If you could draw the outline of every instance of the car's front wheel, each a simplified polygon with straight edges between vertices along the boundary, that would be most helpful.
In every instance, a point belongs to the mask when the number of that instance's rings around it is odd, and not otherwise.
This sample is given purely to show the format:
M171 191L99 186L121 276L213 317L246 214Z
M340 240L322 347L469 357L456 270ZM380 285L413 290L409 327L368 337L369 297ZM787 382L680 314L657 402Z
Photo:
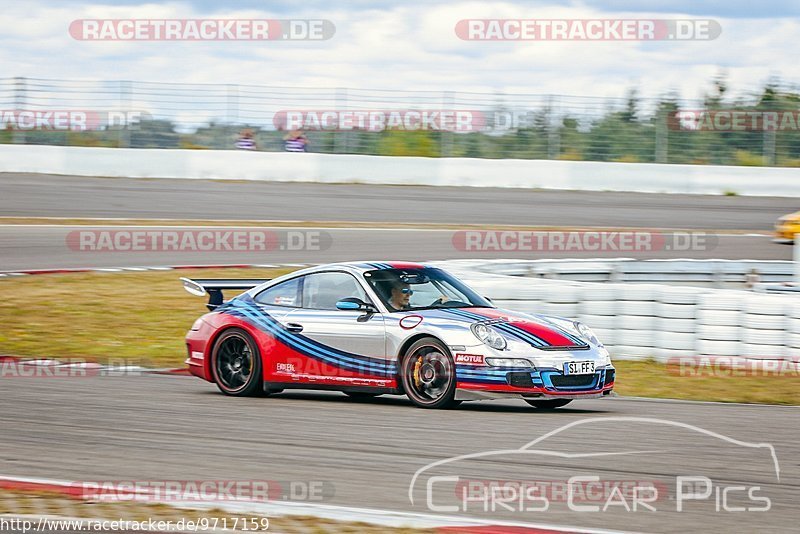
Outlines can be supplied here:
M526 403L538 409L547 410L551 410L559 408L564 406L570 403L573 399L560 399L538 400L532 400L524 399Z
M244 330L237 328L232 328L222 333L215 344L212 353L212 371L214 380L218 387L224 394L234 396L250 396L257 395L262 393L261 359L259 350L253 338Z
M447 348L435 338L422 338L410 346L403 358L400 372L402 384L407 395L414 404L423 408L448 408L461 404L455 400L456 382L455 366Z

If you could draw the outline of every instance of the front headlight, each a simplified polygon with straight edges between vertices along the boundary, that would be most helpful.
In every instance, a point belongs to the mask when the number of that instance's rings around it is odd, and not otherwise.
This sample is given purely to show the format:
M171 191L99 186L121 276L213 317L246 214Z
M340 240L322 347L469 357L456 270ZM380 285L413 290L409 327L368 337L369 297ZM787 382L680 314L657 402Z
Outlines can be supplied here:
M580 337L584 340L599 347L603 347L603 345L594 333L589 327L582 323L576 321L573 324L575 329Z
M528 359L514 358L486 358L485 363L490 366L499 367L531 368L532 367L531 363Z
M507 344L505 337L503 336L493 328L485 324L479 323L471 324L471 330L475 336L485 344L497 350L503 350L506 348Z

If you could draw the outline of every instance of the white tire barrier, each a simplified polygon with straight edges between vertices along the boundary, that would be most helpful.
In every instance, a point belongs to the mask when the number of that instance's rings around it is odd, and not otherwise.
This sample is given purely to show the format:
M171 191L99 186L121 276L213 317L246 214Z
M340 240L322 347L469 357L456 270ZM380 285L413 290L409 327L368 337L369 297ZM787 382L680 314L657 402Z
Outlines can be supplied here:
M657 318L652 316L620 315L617 318L617 328L629 330L656 331L656 326Z
M618 304L617 312L621 314L628 315L651 316L656 316L657 313L655 301L620 301Z
M700 309L709 310L722 310L741 311L741 305L744 294L740 291L726 290L708 291L701 295L698 301Z
M737 290L682 286L665 286L646 283L584 283L490 274L491 266L497 266L501 271L518 273L519 268L511 269L508 262L486 262L471 260L451 262L458 268L452 270L489 297L499 306L531 313L541 313L579 320L593 329L615 358L628 359L656 358L659 362L679 357L764 358L800 358L800 300L793 295L763 294Z
M782 346L762 344L744 343L742 347L742 356L746 358L773 359L782 360L788 355L788 351Z
M692 333L665 332L658 332L657 339L657 347L661 349L688 351L694 351L696 342L696 336Z
M656 357L655 356L654 349L646 347L620 345L616 345L613 350L609 350L612 358L617 358L631 360L644 360Z
M696 313L696 305L681 304L659 303L657 310L658 317L680 319L695 319Z
M742 322L743 327L752 329L769 330L784 330L788 328L785 317L777 315L761 315L749 313L744 315Z
M697 336L699 339L706 340L731 341L741 341L741 328L734 326L701 325L698 329Z
M737 357L741 356L741 343L734 341L723 341L699 339L697 342L697 351L702 356L716 356Z
M765 330L743 329L742 341L749 344L776 346L783 346L785 343L785 332L781 330Z
M579 307L577 303L558 303L548 302L543 304L543 314L551 315L569 319L576 319L579 314Z
M582 314L577 317L579 321L587 325L591 325L592 330L596 332L600 329L607 330L611 330L619 328L621 322L619 316L607 315L588 315ZM604 340L606 338L600 338Z
M656 325L656 330L663 332L694 333L694 334L698 328L697 321L690 319L659 318L658 318Z
M698 309L697 316L697 323L701 325L716 326L733 326L737 327L741 326L742 318L742 313L737 310L720 310Z
M628 346L652 348L656 347L655 331L649 330L631 330L621 329L617 331L617 340L619 345L624 345Z
M582 303L582 307L583 313L595 315L612 316L616 315L617 311L620 306L620 303L615 301L591 301Z

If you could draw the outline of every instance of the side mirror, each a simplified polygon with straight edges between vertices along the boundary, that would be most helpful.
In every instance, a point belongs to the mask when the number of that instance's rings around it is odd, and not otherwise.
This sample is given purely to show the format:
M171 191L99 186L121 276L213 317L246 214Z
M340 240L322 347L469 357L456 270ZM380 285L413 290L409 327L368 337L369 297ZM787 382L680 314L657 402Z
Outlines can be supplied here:
M360 311L372 312L376 311L374 306L363 301L356 297L349 297L339 300L336 304L336 308L340 310L355 311Z

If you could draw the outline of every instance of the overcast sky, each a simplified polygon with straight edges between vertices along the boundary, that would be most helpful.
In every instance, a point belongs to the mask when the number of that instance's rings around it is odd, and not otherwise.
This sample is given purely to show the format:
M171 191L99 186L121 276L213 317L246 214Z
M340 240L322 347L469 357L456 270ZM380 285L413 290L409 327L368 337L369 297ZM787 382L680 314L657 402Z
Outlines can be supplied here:
M735 93L746 93L760 88L771 76L790 84L800 84L797 50L800 33L800 1L587 0L571 2L502 1L464 1L342 2L242 0L223 2L209 0L156 2L129 0L99 2L46 0L4 1L0 13L0 75L46 78L238 83L329 88L334 87L619 96L634 86L644 95L655 96L675 89L685 98L701 97L717 74L725 73ZM204 17L302 19L329 19L337 27L333 39L319 42L99 42L74 40L67 30L74 19L99 18L129 19L134 18L167 19ZM666 42L472 42L460 40L453 31L458 20L474 18L556 19L625 18L692 18L713 18L721 24L723 34L714 41Z

